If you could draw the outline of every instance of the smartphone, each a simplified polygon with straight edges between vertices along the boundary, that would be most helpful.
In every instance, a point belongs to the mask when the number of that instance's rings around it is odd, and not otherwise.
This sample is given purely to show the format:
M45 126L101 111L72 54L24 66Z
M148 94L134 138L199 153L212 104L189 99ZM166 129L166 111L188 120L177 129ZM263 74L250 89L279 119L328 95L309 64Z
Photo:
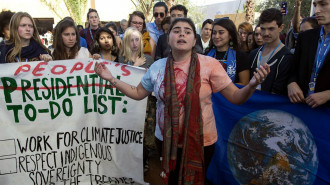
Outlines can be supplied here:
M281 2L281 11L283 15L287 15L288 11L288 3L286 1L282 1L284 2Z

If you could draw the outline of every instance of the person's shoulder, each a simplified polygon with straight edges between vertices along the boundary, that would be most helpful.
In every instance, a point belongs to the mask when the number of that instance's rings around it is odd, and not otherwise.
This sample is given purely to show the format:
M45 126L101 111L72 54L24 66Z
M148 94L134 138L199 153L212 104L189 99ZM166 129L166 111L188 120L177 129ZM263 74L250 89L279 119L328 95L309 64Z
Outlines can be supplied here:
M284 45L280 51L283 55L292 55L292 54L289 48Z
M320 35L321 28L316 28L314 29L308 30L298 34L298 39L306 40L306 42L308 42L312 40L318 40L318 39Z
M87 48L83 47L82 48L81 46L79 51L86 53L88 53L89 52Z
M153 63L154 59L151 57L153 56L148 55L144 55L147 61L152 61Z
M215 63L213 62L218 63L218 62L215 58L208 56L200 54L197 54L200 62L204 64L205 63Z
M259 48L257 48L251 51L249 55L250 56L254 56L258 53L261 48L260 46Z
M159 42L161 40L166 40L167 38L167 34L163 33L165 34L160 35L159 40L158 38Z
M152 64L150 68L159 68L163 66L167 66L166 65L167 58L164 58L160 59L156 61Z
M146 23L146 26L148 30L153 28L153 22L148 22L150 23Z

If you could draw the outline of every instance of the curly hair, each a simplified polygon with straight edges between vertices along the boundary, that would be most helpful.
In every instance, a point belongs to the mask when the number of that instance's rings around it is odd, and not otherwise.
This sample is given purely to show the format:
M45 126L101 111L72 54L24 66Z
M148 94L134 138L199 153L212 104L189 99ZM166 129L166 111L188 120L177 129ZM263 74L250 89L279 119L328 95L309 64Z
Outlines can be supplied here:
M10 11L10 10L6 11L2 11L0 14L0 37L4 37L4 33L3 35L4 30L8 25L9 27L9 25L11 18L15 13Z

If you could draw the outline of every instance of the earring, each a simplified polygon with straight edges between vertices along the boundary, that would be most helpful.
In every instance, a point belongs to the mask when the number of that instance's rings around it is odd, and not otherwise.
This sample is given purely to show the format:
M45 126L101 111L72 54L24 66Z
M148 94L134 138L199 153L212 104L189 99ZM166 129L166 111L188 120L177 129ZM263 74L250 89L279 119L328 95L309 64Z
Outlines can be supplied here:
M229 45L232 50L233 48L233 43L230 39Z

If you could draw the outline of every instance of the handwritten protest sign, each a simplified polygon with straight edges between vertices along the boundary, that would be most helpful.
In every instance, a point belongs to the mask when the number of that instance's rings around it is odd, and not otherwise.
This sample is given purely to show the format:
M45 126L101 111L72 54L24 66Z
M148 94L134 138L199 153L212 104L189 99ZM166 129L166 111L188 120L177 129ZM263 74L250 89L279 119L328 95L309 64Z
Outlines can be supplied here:
M99 78L93 71L95 62L86 60L65 60L61 61L2 64L0 69L0 184L13 185L22 184L27 185L74 184L79 185L114 184L144 184L142 158L143 128L145 116L146 100L138 101L132 100L110 85L110 83ZM114 76L132 85L138 85L143 75L145 70L115 63L104 61L112 72Z

